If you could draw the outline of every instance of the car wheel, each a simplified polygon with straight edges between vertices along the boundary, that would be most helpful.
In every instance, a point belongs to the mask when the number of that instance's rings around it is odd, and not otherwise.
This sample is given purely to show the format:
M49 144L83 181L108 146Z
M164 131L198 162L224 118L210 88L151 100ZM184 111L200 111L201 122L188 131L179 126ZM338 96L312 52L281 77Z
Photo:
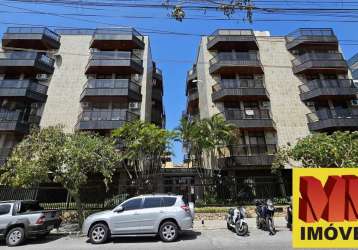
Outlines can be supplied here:
M175 223L171 222L164 222L161 226L159 230L159 235L162 241L167 242L172 242L176 240L178 236L179 231L177 226Z
M106 242L109 237L109 230L107 225L103 223L98 223L91 227L89 235L90 241L93 244L101 244Z
M6 245L10 247L15 246L21 245L24 242L25 238L25 234L24 229L20 227L18 227L11 229L6 235Z

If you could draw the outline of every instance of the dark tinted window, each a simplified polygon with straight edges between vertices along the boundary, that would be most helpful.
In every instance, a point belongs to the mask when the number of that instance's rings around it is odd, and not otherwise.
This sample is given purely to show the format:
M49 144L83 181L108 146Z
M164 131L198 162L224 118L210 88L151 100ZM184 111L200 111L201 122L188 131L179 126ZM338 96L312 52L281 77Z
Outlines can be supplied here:
M137 209L140 209L141 208L141 204L142 200L143 199L140 198L136 199L130 200L126 202L122 205L125 211Z
M173 206L174 205L176 201L176 197L163 197L162 202L162 206L165 207Z
M145 198L143 206L143 208L154 208L159 207L161 206L161 202L162 198L160 197L147 197L149 198Z
M11 205L9 204L4 204L0 205L0 215L4 215L9 213L11 208Z

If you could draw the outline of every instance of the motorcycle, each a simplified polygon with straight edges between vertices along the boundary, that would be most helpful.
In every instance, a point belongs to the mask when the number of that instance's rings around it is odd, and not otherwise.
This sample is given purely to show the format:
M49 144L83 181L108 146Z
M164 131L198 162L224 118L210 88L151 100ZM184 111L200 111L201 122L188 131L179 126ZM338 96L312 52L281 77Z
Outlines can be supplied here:
M287 229L288 227L291 232L292 230L292 205L291 203L289 207L287 207L287 213L286 217L287 225Z
M238 208L230 208L226 217L227 224L227 228L230 230L235 230L236 234L240 236L244 236L248 234L248 225L245 219L246 215L246 210L242 207Z
M265 230L270 232L270 235L274 235L276 234L276 230L274 226L274 220L273 218L275 210L273 203L269 198L266 202L264 201L257 201L256 204L256 212L257 216L256 218L257 228L260 229Z

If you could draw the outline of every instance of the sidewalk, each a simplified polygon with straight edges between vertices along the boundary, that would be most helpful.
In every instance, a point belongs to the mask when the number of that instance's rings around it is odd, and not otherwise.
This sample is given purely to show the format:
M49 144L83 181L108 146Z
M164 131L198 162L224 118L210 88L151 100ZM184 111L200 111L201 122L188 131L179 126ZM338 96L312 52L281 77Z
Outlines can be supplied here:
M203 230L214 230L225 229L227 228L226 221L224 220L204 220L204 225L201 220L200 222L199 220L194 220L194 230L200 231ZM274 221L276 229L277 228L286 228L286 221L284 217L274 217ZM256 218L246 218L249 228L256 228Z

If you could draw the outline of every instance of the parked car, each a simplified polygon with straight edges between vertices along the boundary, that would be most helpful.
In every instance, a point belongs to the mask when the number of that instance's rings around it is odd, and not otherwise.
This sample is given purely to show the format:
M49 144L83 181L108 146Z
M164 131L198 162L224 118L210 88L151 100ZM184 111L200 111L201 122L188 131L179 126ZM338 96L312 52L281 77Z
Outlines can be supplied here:
M45 210L40 206L38 201L28 200L30 201L0 201L0 237L5 238L7 246L16 246L22 244L26 239L44 236L48 235L53 228L57 228L61 225L60 210Z
M112 210L102 212L93 214L86 218L83 225L82 232L88 236L91 243L96 244L105 243L110 237L120 237L134 235L139 235L154 236L159 235L163 242L171 242L176 240L182 230L189 230L193 228L194 208L193 204L186 202L183 196L175 195L144 195L129 199L125 201Z

